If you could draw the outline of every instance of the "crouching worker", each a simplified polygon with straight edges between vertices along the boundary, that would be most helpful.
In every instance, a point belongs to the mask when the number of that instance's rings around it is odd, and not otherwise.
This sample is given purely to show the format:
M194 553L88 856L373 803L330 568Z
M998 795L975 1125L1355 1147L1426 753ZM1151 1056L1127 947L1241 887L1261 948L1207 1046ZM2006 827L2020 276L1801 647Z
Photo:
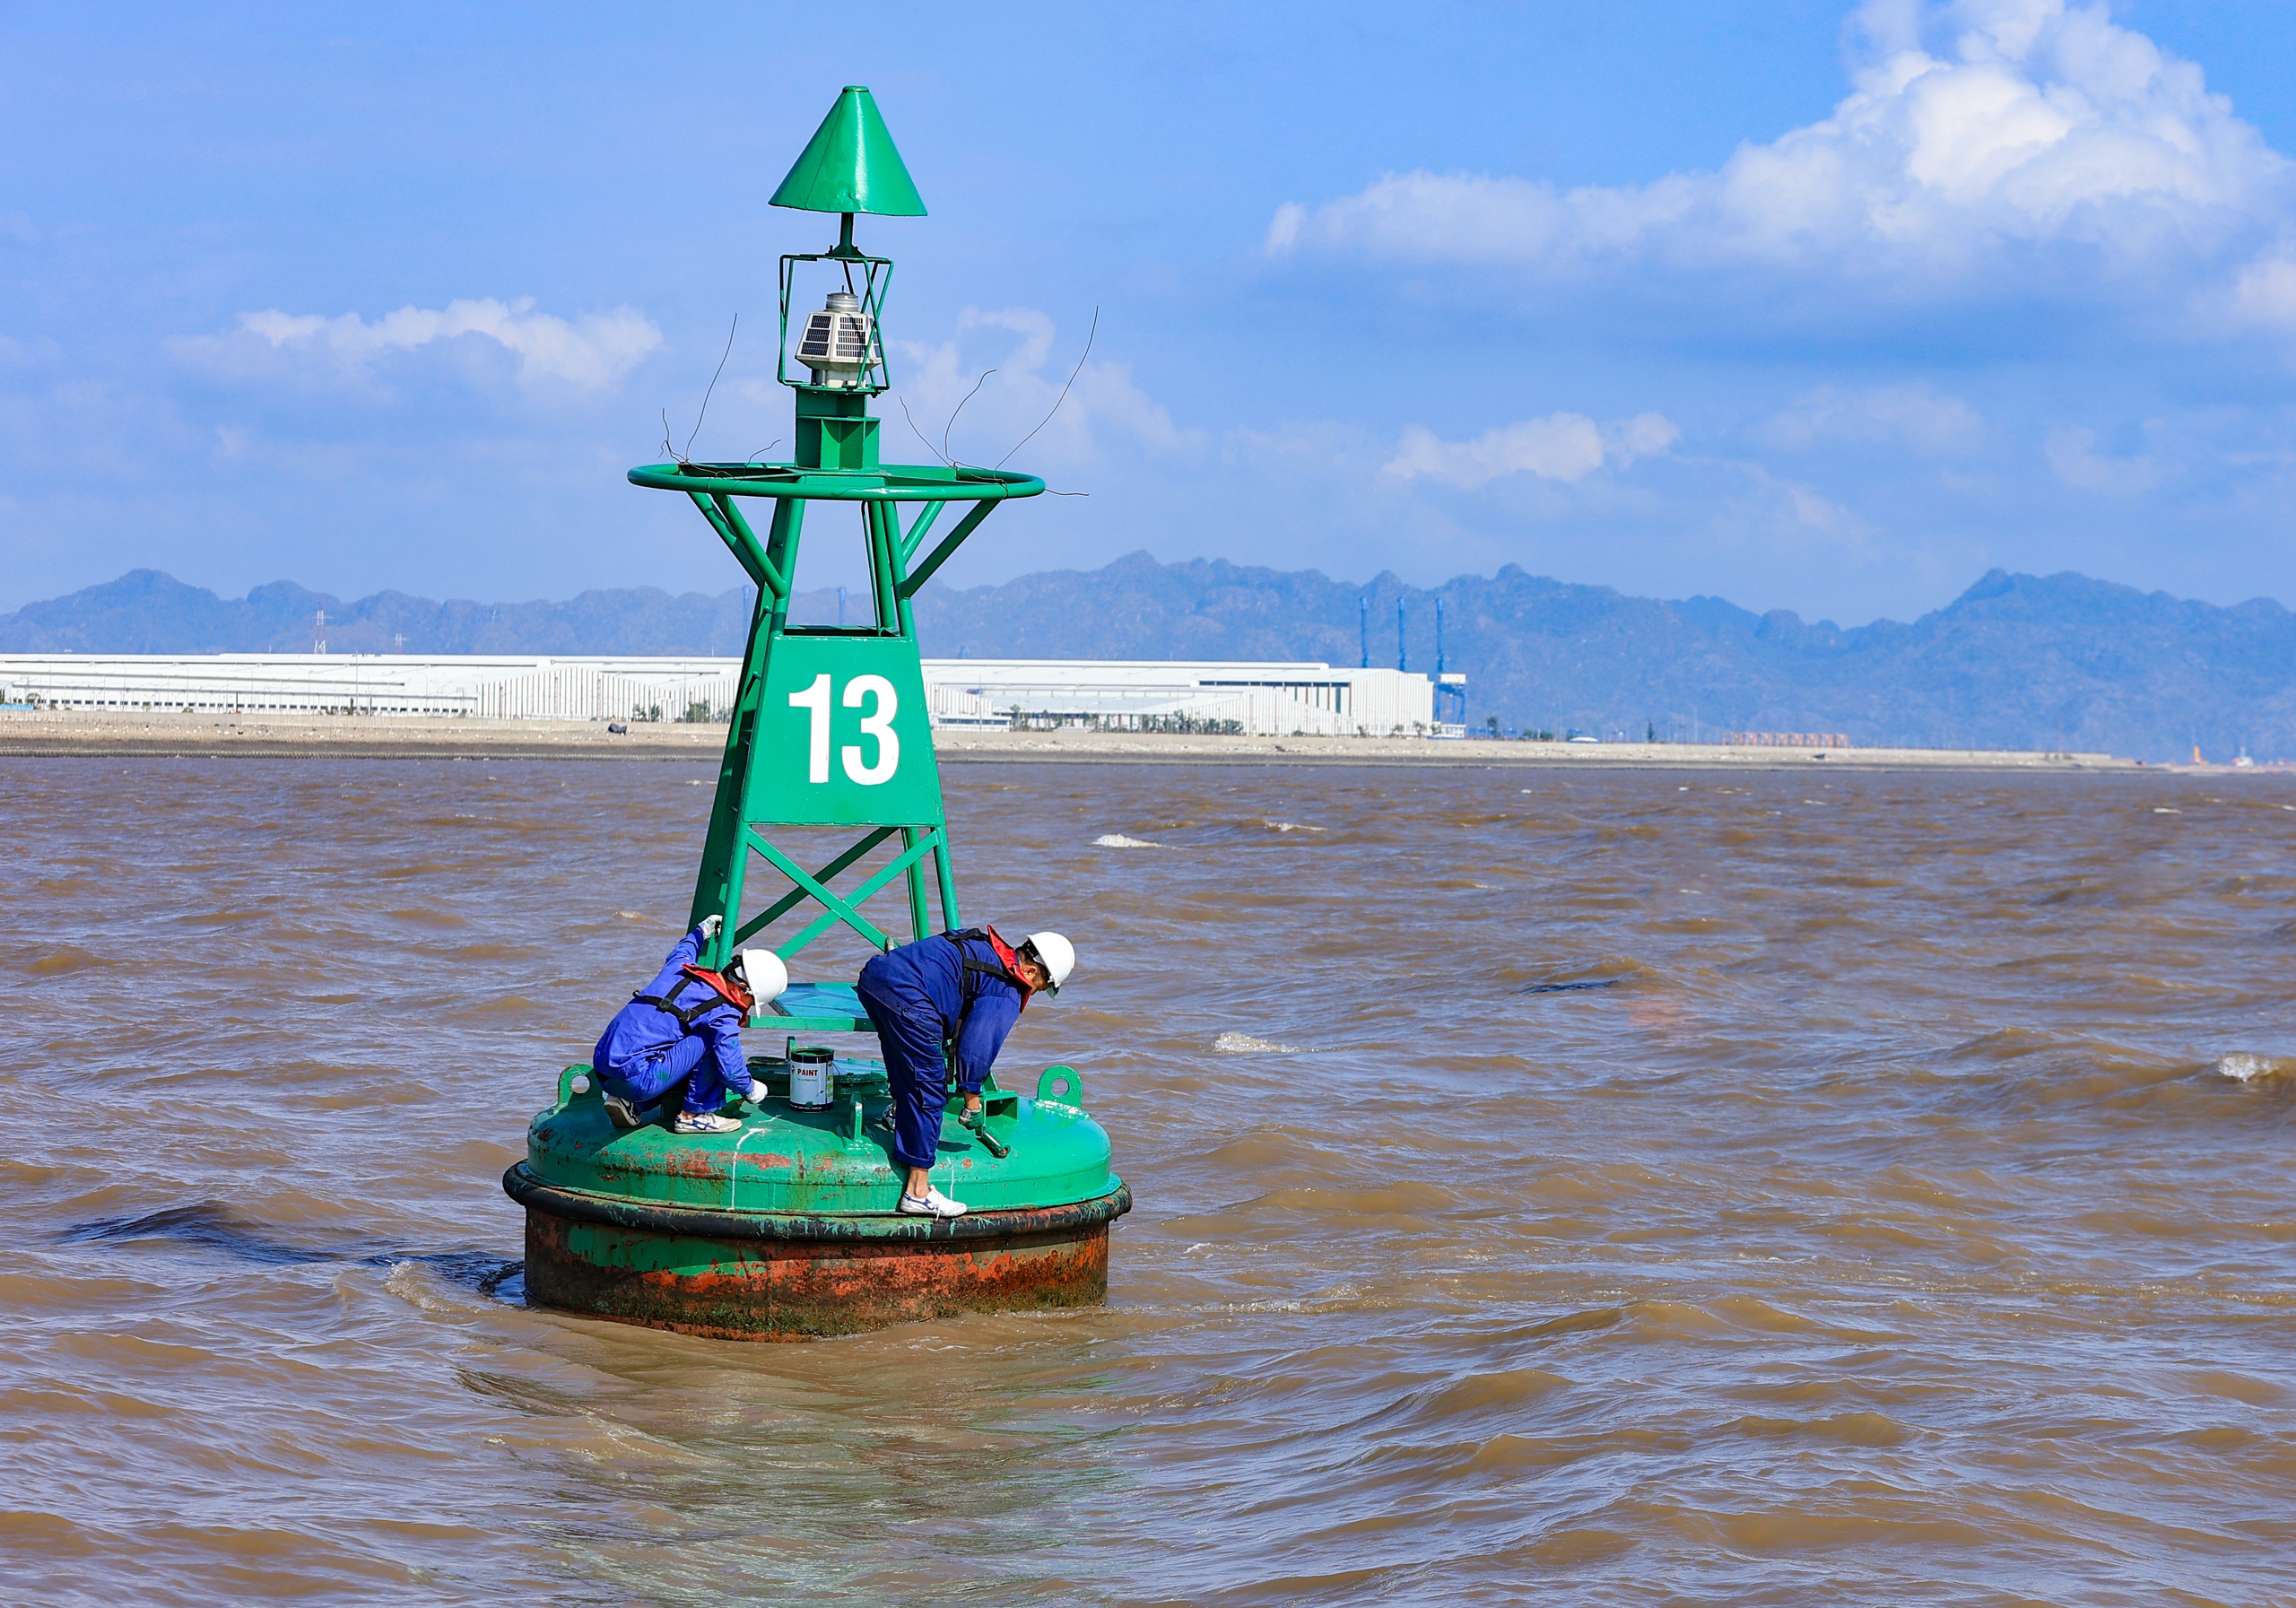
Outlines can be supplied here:
M930 1179L945 1113L948 1067L953 1063L968 1122L978 1122L983 1105L980 1091L1004 1041L1033 993L1057 994L1074 967L1074 949L1064 936L1049 931L1031 935L1015 950L990 927L953 931L894 949L869 960L859 974L857 991L881 1039L891 1095L894 1160L908 1170L898 1209L904 1213L955 1218L968 1208L934 1187Z
M736 1131L742 1123L718 1114L729 1091L754 1100L759 1096L741 1049L740 1029L758 996L774 998L788 986L786 966L771 950L758 948L739 952L722 973L694 964L703 944L722 930L722 917L712 914L680 941L653 980L617 1013L595 1047L591 1065L602 1085L604 1102L616 1126L633 1129L657 1116L646 1108L673 1094L679 1096L673 1131L683 1135Z

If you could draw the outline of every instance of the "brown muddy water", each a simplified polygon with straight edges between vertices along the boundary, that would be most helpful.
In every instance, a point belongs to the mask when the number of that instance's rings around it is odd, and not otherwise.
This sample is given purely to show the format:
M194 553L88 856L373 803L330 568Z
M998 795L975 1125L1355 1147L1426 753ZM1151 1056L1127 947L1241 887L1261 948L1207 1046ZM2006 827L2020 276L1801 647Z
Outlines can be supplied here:
M1005 1066L1076 1064L1140 1204L1117 1229L1106 1309L973 1318L807 1346L711 1343L525 1308L518 1215L496 1182L553 1079L676 936L710 789L683 763L309 761L5 761L0 1198L0 1596L36 1604L301 1600L422 1604L2251 1604L2296 1602L2296 1217L2289 1152L2296 1119L2294 785L2276 778L1732 775L965 765L948 777L969 917L1065 927L1083 955L1073 989L1026 1016Z

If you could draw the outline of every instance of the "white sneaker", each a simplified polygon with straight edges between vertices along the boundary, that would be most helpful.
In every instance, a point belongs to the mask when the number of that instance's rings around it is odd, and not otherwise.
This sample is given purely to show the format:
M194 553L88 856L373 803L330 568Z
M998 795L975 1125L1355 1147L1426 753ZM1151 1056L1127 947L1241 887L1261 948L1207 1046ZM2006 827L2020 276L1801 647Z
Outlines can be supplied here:
M962 1216L969 1210L964 1204L952 1199L935 1187L929 1187L926 1195L920 1198L905 1193L900 1197L899 1211L903 1214L927 1215L944 1219Z
M672 1130L674 1134L682 1135L716 1134L739 1131L744 1126L740 1120L709 1112L697 1113L680 1113Z
M610 1092L602 1092L602 1101L615 1126L625 1131L633 1130L644 1125L634 1104L624 1098Z

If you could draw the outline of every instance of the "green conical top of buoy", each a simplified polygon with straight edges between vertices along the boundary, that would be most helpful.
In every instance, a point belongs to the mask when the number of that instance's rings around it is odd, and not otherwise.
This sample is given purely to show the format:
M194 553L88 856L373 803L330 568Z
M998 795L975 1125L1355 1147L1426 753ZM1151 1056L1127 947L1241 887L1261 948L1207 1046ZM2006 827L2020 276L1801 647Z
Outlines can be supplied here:
M921 216L927 212L867 87L847 85L771 198L771 205L826 213Z

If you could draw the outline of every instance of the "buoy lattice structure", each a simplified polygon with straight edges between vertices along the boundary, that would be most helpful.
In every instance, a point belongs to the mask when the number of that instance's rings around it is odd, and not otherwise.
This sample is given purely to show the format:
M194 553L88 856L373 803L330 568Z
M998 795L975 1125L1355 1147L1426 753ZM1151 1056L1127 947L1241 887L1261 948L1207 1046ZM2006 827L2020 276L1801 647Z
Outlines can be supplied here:
M1034 475L957 465L882 465L869 400L888 387L881 328L892 264L854 245L856 214L922 215L925 209L866 89L848 87L773 197L773 204L840 214L839 243L825 253L784 255L780 268L780 378L795 393L795 451L787 463L661 463L631 470L631 482L686 495L757 587L757 598L688 923L722 917L699 960L712 971L759 942L787 961L836 928L886 951L897 941L863 906L880 892L902 900L913 938L961 926L911 598L1001 505L1044 491ZM796 983L751 1013L752 1029L789 1035L782 1056L749 1056L761 1098L724 1108L741 1126L725 1134L678 1134L660 1124L623 1130L611 1120L592 1068L568 1067L503 1187L526 1211L526 1296L538 1305L711 1336L801 1340L969 1310L1086 1305L1106 1298L1109 1225L1131 1206L1106 1130L1083 1109L1082 1079L1069 1067L1048 1067L1030 1095L988 1084L978 1127L965 1126L959 1097L947 1101L934 1179L971 1209L952 1220L898 1213L903 1176L880 1128L891 1099L882 1062L839 1052L831 1099L819 1106L815 1057L802 1061L800 1104L789 1099L795 1036L874 1033L850 982ZM874 608L868 621L838 627L791 625L788 616L808 509L857 509ZM840 829L858 834L826 862L809 867L774 839L777 828ZM790 315L804 274L828 278L826 307L804 317L793 350Z

